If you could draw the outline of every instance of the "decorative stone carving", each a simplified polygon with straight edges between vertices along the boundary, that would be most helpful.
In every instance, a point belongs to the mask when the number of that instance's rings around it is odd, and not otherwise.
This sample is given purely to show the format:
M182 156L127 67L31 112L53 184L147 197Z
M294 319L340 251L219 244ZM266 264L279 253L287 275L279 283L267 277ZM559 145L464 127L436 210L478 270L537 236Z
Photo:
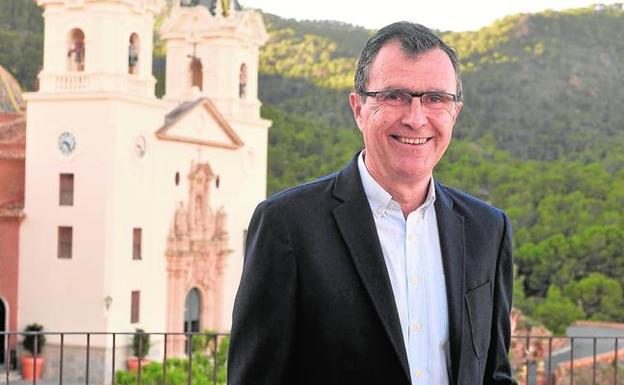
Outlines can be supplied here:
M174 215L167 242L166 258L167 262L167 291L168 303L167 332L182 332L184 327L184 306L187 293L194 288L198 288L201 295L200 330L207 329L218 330L222 327L218 323L222 316L223 275L227 257L231 252L227 245L229 237L226 227L226 210L221 206L215 213L210 204L210 191L216 177L208 163L192 164L188 177L189 194L187 202L179 202ZM182 355L184 351L184 338L172 338L168 343L168 349L176 355Z

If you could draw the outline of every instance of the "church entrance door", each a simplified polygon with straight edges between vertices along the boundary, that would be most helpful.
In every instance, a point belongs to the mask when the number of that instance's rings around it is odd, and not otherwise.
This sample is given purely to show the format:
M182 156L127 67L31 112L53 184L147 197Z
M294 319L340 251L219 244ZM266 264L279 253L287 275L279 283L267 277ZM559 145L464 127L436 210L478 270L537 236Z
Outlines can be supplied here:
M185 302L184 329L184 333L195 333L200 331L200 325L201 303L199 289L193 288L187 295ZM189 349L188 340L186 342L185 350L188 354Z

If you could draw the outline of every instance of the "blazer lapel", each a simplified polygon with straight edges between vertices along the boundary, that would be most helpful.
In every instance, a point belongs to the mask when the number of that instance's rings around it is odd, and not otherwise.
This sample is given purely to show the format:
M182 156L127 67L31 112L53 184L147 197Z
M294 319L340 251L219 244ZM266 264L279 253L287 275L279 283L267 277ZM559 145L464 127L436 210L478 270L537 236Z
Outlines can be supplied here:
M338 175L334 189L334 195L344 202L333 210L334 216L343 238L350 252L357 270L370 297L395 350L408 379L410 378L409 367L396 305L371 211L360 180L357 157Z
M441 184L436 183L436 198L435 207L440 241L440 245L446 284L449 319L450 363L450 375L451 383L457 383L460 358L463 325L464 287L464 226L463 217L453 211L453 203Z

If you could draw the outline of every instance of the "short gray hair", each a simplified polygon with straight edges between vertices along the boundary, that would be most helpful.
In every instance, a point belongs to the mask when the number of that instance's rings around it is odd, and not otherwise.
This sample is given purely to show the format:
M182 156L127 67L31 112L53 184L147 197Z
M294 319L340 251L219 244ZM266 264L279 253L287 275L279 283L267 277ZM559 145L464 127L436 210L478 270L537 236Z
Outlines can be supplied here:
M367 41L360 54L354 78L355 92L361 95L365 92L369 78L371 65L381 48L390 42L397 41L401 44L401 49L408 55L412 56L424 53L435 48L439 48L447 54L454 68L456 77L457 86L456 93L459 100L463 98L459 59L456 51L445 43L438 36L425 26L419 24L404 21L391 24L382 28Z

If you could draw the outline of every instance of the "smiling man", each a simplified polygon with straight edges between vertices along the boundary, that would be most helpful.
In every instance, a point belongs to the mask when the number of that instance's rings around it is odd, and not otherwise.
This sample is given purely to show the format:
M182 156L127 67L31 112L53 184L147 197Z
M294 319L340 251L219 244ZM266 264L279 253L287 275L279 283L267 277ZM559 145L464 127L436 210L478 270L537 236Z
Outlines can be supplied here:
M402 21L381 29L368 41L359 58L354 91L348 98L366 146L343 171L278 194L259 204L249 226L244 269L234 311L227 380L230 385L279 384L433 384L514 384L507 356L510 336L510 313L513 263L509 222L504 213L468 195L435 182L431 173L450 144L453 126L462 107L462 91L457 54L426 27Z

